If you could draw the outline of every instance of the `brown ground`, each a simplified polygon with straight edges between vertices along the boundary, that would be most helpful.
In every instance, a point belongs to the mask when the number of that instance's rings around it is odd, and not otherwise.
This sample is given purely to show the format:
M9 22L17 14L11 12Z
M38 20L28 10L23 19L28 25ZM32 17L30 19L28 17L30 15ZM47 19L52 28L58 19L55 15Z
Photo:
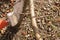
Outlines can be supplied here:
M35 13L36 13L36 18L37 18L36 20L37 20L38 26L40 28L40 34L41 34L41 36L43 38L43 40L60 40L60 1L59 0L34 0L34 4L35 4ZM22 16L24 16L23 20L20 23L21 23L20 26L18 29L20 30L18 31L17 28L13 28L11 29L9 28L9 30L10 32L8 32L8 35L12 35L13 38L13 40L37 40L35 38L33 29L31 28L32 26L31 26L31 17L30 17L30 13L29 13L29 5L28 4L29 2L26 1L27 4L24 5L27 5L26 8L24 9L24 14L21 14L21 18L20 19L21 20ZM6 37L7 38L7 40L9 40L9 36ZM14 29L12 30L12 29ZM15 35L13 36L13 35ZM19 5L18 5L19 6ZM17 9L18 10L18 9ZM25 15L25 16L24 15ZM17 26L18 27L18 26ZM10 36L11 37L11 36Z

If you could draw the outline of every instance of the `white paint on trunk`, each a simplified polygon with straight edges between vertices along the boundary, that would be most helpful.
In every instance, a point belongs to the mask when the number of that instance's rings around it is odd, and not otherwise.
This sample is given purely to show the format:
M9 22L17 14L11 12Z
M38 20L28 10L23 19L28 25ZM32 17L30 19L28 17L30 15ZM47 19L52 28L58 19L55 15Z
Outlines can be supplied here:
M17 0L16 0L16 4L14 6L14 11L18 19L19 19L21 12L22 14L24 4L24 0L19 0L21 1Z
M9 20L9 21L11 24L11 26L15 26L18 22L18 20L15 14L13 13L15 12L11 12L7 14L7 16Z

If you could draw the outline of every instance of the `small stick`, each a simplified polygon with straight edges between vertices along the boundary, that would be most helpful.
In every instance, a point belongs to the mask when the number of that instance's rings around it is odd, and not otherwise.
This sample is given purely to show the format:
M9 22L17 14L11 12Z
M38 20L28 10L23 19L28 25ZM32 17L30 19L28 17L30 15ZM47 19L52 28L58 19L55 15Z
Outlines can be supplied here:
M35 33L36 39L37 40L44 40L40 37L42 36L39 34L39 29L37 25L36 19L34 11L34 5L33 0L29 0L30 2L30 10L32 22L32 26L34 27L32 27Z

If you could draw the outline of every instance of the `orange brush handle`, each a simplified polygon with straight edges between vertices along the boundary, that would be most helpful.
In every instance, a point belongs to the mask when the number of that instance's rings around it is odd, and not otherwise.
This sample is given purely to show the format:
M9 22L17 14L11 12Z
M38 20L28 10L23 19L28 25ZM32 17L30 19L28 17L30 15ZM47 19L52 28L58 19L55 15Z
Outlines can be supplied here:
M5 20L0 20L0 29L5 28L8 24L9 23Z

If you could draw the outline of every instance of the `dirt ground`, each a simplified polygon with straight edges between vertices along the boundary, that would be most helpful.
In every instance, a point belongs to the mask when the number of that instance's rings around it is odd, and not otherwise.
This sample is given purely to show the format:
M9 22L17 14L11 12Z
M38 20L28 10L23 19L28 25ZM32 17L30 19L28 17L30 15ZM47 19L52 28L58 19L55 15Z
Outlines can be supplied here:
M60 0L34 0L35 12L36 16L36 20L39 28L40 34L43 39L44 40L60 40ZM27 3L25 5L26 7L24 9L23 14L20 14L20 21L21 19L20 24L19 28L17 25L16 27L18 27L18 29L13 27L8 29L6 30L8 30L7 35L7 36L4 36L6 37L1 40L11 40L9 39L14 40L36 40L33 29L32 30L31 20L31 16L29 10L29 2L28 1L24 2ZM20 3L18 6L17 4L17 8L20 7ZM21 20L22 17L24 19ZM17 11L19 9L15 10ZM11 36L8 36L9 34ZM23 16L24 16L25 17L23 17Z
M44 40L60 40L60 24L59 26L60 22L59 19L60 21L60 1L58 0L34 0L35 9L37 24L38 22L38 26L40 29L40 34L43 39ZM27 1L27 7L26 5L25 13L23 13L27 16L24 17L20 27L21 27L20 31L14 36L16 37L20 40L36 40L34 34L33 29L30 27L32 27L31 24L31 18L29 12L29 5ZM18 35L19 37L17 37ZM19 35L20 35L21 36L19 36Z

